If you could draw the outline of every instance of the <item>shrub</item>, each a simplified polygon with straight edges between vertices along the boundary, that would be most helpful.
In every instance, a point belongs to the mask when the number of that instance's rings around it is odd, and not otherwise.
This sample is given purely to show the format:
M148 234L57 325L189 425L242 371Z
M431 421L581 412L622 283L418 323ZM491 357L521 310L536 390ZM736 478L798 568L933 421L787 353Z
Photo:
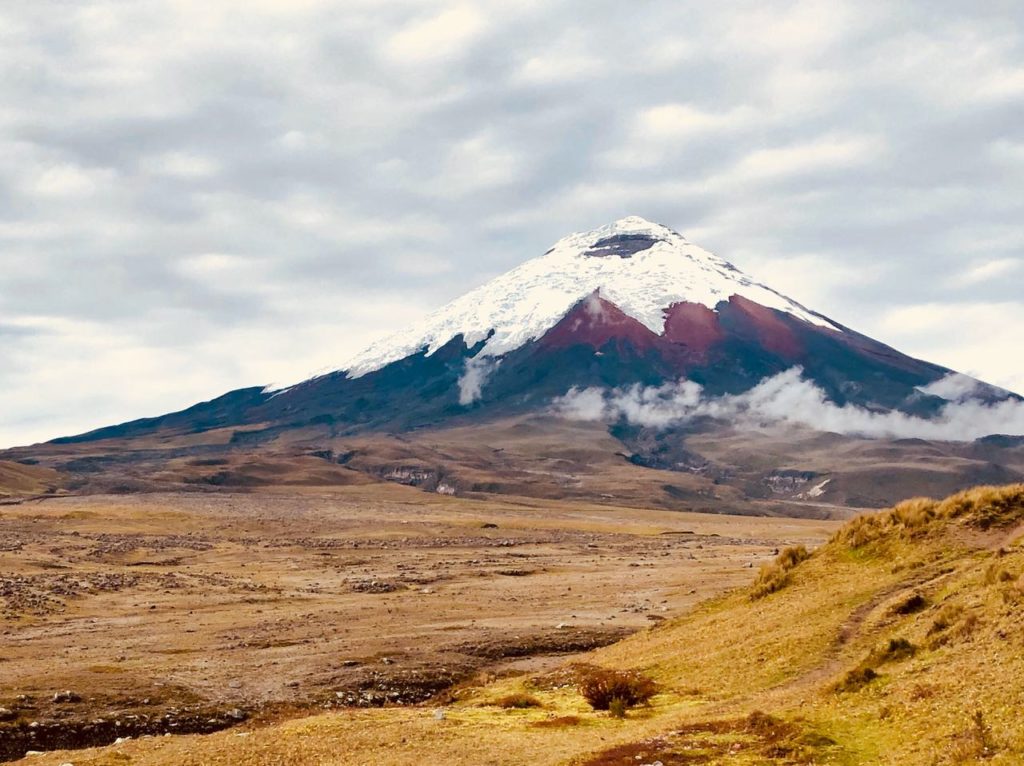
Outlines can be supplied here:
M537 698L529 694L519 692L510 694L495 701L495 705L502 708L509 709L525 709L543 707L543 703Z
M652 679L636 671L623 671L601 668L589 669L579 677L577 684L579 692L595 710L611 710L613 704L624 713L625 709L647 703L657 692L657 686Z
M751 600L757 600L765 597L784 588L789 583L789 573L802 562L810 558L810 554L803 545L785 548L772 563L762 567L752 589Z

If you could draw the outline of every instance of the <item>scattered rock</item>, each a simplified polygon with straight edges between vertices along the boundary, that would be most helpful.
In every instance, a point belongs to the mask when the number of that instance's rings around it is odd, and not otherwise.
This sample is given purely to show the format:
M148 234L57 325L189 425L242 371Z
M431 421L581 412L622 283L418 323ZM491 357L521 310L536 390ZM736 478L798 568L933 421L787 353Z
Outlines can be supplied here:
M349 584L352 591L364 593L379 594L390 593L404 589L404 585L378 580L369 580L356 582Z
M55 693L53 696L52 702L57 703L77 703L81 701L81 696L70 690L66 690Z

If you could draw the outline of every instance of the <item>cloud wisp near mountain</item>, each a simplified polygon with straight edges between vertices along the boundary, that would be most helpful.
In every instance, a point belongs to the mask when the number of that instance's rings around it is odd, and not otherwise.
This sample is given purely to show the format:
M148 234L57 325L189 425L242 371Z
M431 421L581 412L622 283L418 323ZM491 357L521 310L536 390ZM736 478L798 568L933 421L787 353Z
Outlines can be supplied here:
M916 438L949 441L971 441L994 433L1024 435L1024 403L1003 391L1001 400L993 401L976 397L981 392L992 394L1000 391L955 372L928 386L921 387L921 393L949 399L932 417L915 416L897 410L877 411L852 404L839 405L831 401L820 387L804 378L802 368L795 367L766 379L743 394L707 397L699 384L685 380L649 387L635 385L625 389L575 388L554 402L554 411L567 418L614 423L620 420L643 427L666 428L686 425L702 417L728 421L738 428L754 430L790 425L842 434L875 438Z

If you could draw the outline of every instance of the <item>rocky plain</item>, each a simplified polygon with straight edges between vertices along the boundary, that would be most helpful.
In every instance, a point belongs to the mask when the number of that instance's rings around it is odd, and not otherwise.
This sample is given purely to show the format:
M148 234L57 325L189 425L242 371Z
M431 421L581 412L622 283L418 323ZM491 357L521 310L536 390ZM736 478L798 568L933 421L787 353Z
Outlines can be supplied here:
M784 545L822 543L839 524L833 521L723 516L515 498L484 502L428 494L406 486L378 486L234 493L183 493L36 498L0 504L0 760L15 760L30 752L98 745L130 738L259 726L329 708L436 704L459 695L460 685L540 670L659 622L710 596L745 582Z

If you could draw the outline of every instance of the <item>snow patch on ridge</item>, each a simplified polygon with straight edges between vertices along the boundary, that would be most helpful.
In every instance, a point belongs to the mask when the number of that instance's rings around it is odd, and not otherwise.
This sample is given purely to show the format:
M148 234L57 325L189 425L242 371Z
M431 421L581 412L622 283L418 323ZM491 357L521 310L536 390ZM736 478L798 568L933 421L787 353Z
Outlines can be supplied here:
M665 310L679 302L699 303L711 308L737 294L767 307L784 311L806 322L841 332L840 328L792 300L755 281L724 260L695 245L667 227L633 216L585 233L572 234L558 241L546 254L526 262L444 306L410 328L377 342L341 366L354 379L421 351L432 353L461 333L468 346L484 340L494 331L476 358L501 356L545 334L578 302L596 292L657 334L664 332ZM625 255L618 252L595 258L595 245L608 242L651 241L651 245Z

